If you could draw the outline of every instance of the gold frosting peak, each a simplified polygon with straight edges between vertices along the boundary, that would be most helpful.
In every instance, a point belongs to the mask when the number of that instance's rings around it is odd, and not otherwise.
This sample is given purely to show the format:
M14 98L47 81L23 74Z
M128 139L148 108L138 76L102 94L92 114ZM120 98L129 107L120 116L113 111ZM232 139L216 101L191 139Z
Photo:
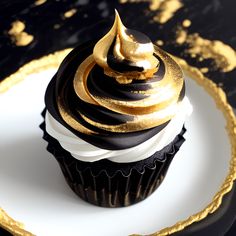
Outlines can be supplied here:
M110 53L119 63L124 61L135 67L143 68L140 74L149 74L149 77L153 75L154 72L156 72L159 61L154 55L154 47L151 41L144 35L134 30L130 30L126 28L123 24L117 11L115 9L115 19L112 27L108 33L101 39L97 43L94 48L93 53L94 59L98 65L104 68L107 73L107 69L114 72L109 73L113 76L117 73L109 67L107 58ZM127 74L128 77L131 74L137 73L134 68L134 71L123 73L121 74ZM145 78L141 75L142 79Z
M125 120L118 124L108 124L92 118L88 113L77 107L72 116L67 110L66 104L61 98L57 101L60 113L65 122L74 129L82 133L91 134L93 131L84 126L81 122L74 119L74 115L78 115L79 119L93 127L106 131L119 133L140 131L164 124L174 117L183 98L184 88L184 84L183 75L181 69L173 59L169 55L153 44L147 36L137 31L126 28L123 24L116 10L114 23L109 32L95 44L92 54L80 62L74 77L73 84L74 91L78 98L92 108L94 106L111 114L116 113L117 117L123 117ZM109 79L114 80L121 84L113 83L103 86L102 83L110 83ZM97 65L102 68L107 76L105 77ZM62 89L60 97L63 98L64 89ZM99 73L95 76L94 77L94 73ZM136 81L138 80L147 80L145 81Z

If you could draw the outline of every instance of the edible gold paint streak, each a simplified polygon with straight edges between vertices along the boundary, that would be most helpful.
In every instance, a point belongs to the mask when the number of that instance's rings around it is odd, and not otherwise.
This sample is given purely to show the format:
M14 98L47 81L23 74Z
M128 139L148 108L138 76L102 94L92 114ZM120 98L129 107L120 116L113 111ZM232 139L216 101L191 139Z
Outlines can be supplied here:
M202 86L207 93L212 97L223 114L226 121L226 128L231 146L231 159L229 164L229 168L227 176L219 190L215 195L211 202L201 211L182 221L180 221L173 225L165 228L159 231L149 235L150 236L164 236L172 234L182 230L194 223L202 220L210 214L215 212L221 205L223 197L232 189L234 181L236 178L236 118L232 108L227 101L224 91L202 74L200 70L187 64L187 62L179 58L175 58L187 74L201 86ZM65 57L71 49L68 49L40 58L29 63L20 68L17 72L6 78L0 84L0 91L5 91L19 82L19 78L25 77L28 75L49 69L55 69L59 66L61 58ZM5 211L0 208L0 226L17 236L32 236L34 235L23 229L23 224L20 223L9 217ZM8 85L6 88L4 81L8 81ZM131 234L134 236L142 236L139 234ZM38 68L39 64L41 68Z
M65 12L64 15L65 18L69 18L73 16L77 11L77 9L72 9L70 10Z
M192 34L188 34L186 30L180 27L177 31L176 34L176 43L180 44L184 43L188 45L188 48L184 51L192 57L199 57L198 61L201 61L205 59L212 59L214 63L215 67L215 69L219 69L224 72L228 72L234 70L236 67L236 51L228 45L227 45L220 41L216 40L212 40L206 39L202 37L197 33Z
M47 0L36 0L34 4L37 6L44 4Z
M12 27L8 32L8 33L11 37L11 39L16 45L17 46L26 46L32 42L34 38L33 36L23 31L25 28L25 24L21 21L18 20L12 23Z
M169 114L164 117L166 118L159 118L153 119L153 117L151 117L144 119L139 119L138 121L138 118L133 121L130 121L122 124L116 125L109 125L101 123L96 122L91 119L80 113L80 114L85 121L90 124L101 129L112 132L116 133L117 132L121 133L134 132L136 131L148 129L162 124L168 121L174 117L175 115L175 113L174 108ZM176 105L175 108L176 110L178 105ZM148 122L148 126L147 124Z
M187 37L187 42L189 45L188 53L193 54L200 55L205 59L213 59L215 64L217 68L224 72L228 72L231 71L236 68L236 52L229 46L220 41L216 40L210 41L212 40L205 39L201 37L197 34L192 34Z
M175 94L173 95L175 96L167 97L161 98L163 101L158 102L154 104L153 105L154 99L152 98L142 102L124 102L116 100L100 97L95 96L93 97L96 102L103 107L104 107L112 111L122 114L137 116L140 115L140 118L142 118L142 115L145 115L153 113L158 110L161 110L172 104L177 102L179 97L174 95L177 95ZM150 128L150 124L146 122L146 127ZM155 119L154 113L153 115L153 119ZM129 129L127 129L127 132L129 132Z
M92 55L91 55L88 57L81 63L76 72L75 75L73 83L74 91L75 91L77 96L82 100L87 103L98 105L98 103L91 97L87 87L87 78L91 70L95 64L95 62Z
M76 130L82 133L90 135L95 134L97 133L87 128L82 125L67 112L64 107L65 107L62 100L59 98L57 101L58 108L59 112L63 119L68 125L69 123L71 127Z
M139 72L133 71L129 72L125 72L119 73L121 72L114 71L109 68L105 68L103 73L112 78L115 78L118 83L123 84L128 84L132 82L135 77L135 80L145 80L153 77L153 74L156 73L159 67L159 64L156 68L148 70L149 71L143 72Z
M125 3L134 3L145 2L149 3L149 10L152 11L157 11L156 15L153 18L154 21L163 24L167 22L167 21L171 19L178 10L182 7L183 7L183 4L181 0L120 0L120 3L124 4Z

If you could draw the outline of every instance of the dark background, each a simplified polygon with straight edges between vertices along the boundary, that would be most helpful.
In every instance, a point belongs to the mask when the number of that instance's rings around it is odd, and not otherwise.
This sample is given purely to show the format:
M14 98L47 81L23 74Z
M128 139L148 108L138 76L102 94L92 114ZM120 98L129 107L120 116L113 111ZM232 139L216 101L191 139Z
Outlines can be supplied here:
M236 0L178 0L183 5L169 20L164 23L154 21L156 15L161 14L160 9L153 11L150 10L150 1L127 2L122 4L118 1L102 0L104 1L92 0L49 0L40 5L36 4L37 1L31 0L26 0L22 1L18 0L0 0L0 80L2 80L14 72L26 63L32 60L56 51L70 47L74 47L79 44L94 37L101 37L112 23L114 15L114 7L118 10L125 25L130 28L137 29L147 34L154 42L160 40L165 43L160 47L174 55L185 59L189 64L199 68L207 68L208 70L205 75L223 88L226 93L229 102L236 112L236 70L232 69L226 72L221 68L215 66L215 62L213 58L200 60L199 56L193 57L185 51L190 47L187 43L180 44L176 43L176 32L183 28L182 22L187 19L191 21L191 25L186 29L189 34L197 33L203 38L209 40L218 40L236 50ZM236 235L236 225L232 225L236 216L236 190L234 186L231 192L225 196L221 207L214 213L205 219L186 228L185 230L175 234L176 236L189 235L200 235L207 236L228 235L226 236ZM15 40L8 34L13 24L11 23L17 20L23 21L26 26L24 30L28 34L34 37L32 42L25 46L17 46ZM71 9L75 9L76 13L70 17L65 17L65 13ZM7 235L3 229L0 229L0 235Z

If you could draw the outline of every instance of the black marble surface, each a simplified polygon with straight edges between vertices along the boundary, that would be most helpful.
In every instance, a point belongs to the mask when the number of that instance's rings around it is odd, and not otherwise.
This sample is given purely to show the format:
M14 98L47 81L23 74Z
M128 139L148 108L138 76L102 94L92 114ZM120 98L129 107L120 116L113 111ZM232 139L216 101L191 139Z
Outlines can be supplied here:
M124 23L127 27L137 29L149 35L152 41L161 40L165 43L160 47L174 55L185 59L190 64L199 68L206 67L210 70L204 74L223 88L227 95L228 100L236 112L236 70L234 69L224 73L221 68L216 68L214 59L206 59L201 61L198 57L193 57L184 51L189 47L185 43L180 45L176 43L176 31L182 27L182 22L186 19L191 20L191 26L187 28L188 34L198 33L203 38L210 40L219 40L233 49L236 50L236 30L235 26L236 18L236 0L181 0L178 1L183 5L166 23L162 24L154 21L153 18L158 14L160 14L160 10L150 11L150 2L146 1L139 1L135 3L128 1L122 4L118 1L102 0L104 1L92 0L49 0L40 5L36 5L34 0L0 0L0 81L14 72L27 62L45 55L65 48L72 47L87 40L91 39L91 35L98 37L104 34L108 28L112 23L115 7L119 11ZM174 235L222 235L226 234L227 236L234 235L235 225L231 228L236 216L236 187L234 186L232 191L225 196L222 204L218 211L214 213L199 223L195 223L179 233ZM34 36L34 40L26 46L16 46L10 37L8 33L11 27L12 22L19 20L25 23L26 27L24 31ZM72 9L76 9L76 13L72 16L68 18L64 17L64 13ZM0 228L0 235L4 235L3 230Z

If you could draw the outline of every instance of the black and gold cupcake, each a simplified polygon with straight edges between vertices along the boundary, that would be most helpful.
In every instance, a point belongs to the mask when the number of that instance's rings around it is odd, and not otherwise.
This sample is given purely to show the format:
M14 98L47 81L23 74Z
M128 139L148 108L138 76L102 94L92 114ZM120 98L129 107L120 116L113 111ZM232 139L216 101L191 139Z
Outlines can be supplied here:
M58 71L52 79L47 89L45 97L46 108L43 114L45 121L41 126L44 131L44 138L48 143L48 151L54 155L58 162L68 183L74 192L86 201L96 205L108 207L118 207L131 205L144 199L152 193L161 183L174 156L184 141L183 135L185 131L184 122L186 117L191 111L191 106L185 94L185 85L181 69L169 55L153 44L148 37L137 31L128 29L123 25L117 12L116 13L115 21L110 31L100 41L92 40L75 48L63 61Z

